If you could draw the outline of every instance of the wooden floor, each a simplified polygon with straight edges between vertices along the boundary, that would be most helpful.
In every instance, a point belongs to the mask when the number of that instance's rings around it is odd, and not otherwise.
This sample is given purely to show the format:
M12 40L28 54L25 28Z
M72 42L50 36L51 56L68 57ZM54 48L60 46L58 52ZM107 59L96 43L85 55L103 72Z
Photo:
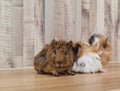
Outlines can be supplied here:
M40 75L36 74L36 73L33 69L29 69L5 70L0 70L0 91L120 91L120 63L112 63L107 66L108 71L107 73L103 73L87 74L78 74L74 76L66 76L56 77L48 75Z

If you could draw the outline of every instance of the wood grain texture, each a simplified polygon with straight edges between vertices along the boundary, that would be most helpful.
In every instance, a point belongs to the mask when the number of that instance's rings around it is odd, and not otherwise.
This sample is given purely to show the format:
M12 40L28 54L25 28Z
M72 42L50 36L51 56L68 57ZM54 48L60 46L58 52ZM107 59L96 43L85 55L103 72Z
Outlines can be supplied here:
M90 7L89 12L89 34L91 35L95 33L96 33L97 27L97 0L90 0L90 1L89 5L90 3L89 9Z
M23 59L23 0L18 0L20 1L14 0L12 0L12 10L13 8L12 15L12 36L11 34L12 38L12 49L11 47L12 51L12 58L13 68L20 67L24 66L23 65L22 61Z
M45 43L49 43L54 37L54 32L55 34L54 29L54 11L55 7L54 9L55 5L55 0L45 0Z
M53 21L52 21L54 25L53 26L53 30L54 34L52 38L53 39L54 38L58 40L60 37L62 40L65 33L65 21L64 23L65 19L64 14L65 16L64 8L65 10L64 5L64 0L59 1L61 0L54 0L54 10L53 15L54 13L53 17L54 15ZM63 32L64 32L64 33L63 34ZM64 39L65 39L65 38L64 37Z
M74 19L74 2L76 1L72 2L72 0L64 0L65 4L65 26L66 36L66 40L69 40L67 41L71 40L75 40L75 32Z
M45 14L44 16L45 12L44 14L45 10L44 12L45 8L44 6L45 2L44 0L35 0L34 7L35 7L34 11L35 15L34 13L35 22L35 26L34 37L34 56L41 50L44 44L45 38L45 27L44 29L45 25Z
M12 64L12 67L10 68L22 68L23 66L23 56L12 56L12 61L11 59Z
M12 37L11 39L12 29L12 7L11 0L8 1L2 0L0 2L0 60L1 58L0 63L0 68L7 68L12 67L12 51L11 46L12 48L12 41L11 43Z
M89 33L89 7L90 9L89 5L89 1L91 0L82 0L82 16L81 23L82 21L81 25L82 23L81 30L81 40L83 41L87 41Z
M40 75L36 74L36 72L32 69L24 69L6 70L0 70L0 91L8 91L9 88L9 91L57 91L55 90L60 91L95 91L120 91L117 89L120 89L120 71L120 63L110 63L106 69L108 69L108 72L104 73L86 74L77 74L73 76L65 76L57 77L49 75ZM12 85L11 83L12 81Z
M115 31L119 33L115 35L117 35L117 44L119 44L115 47L117 47L116 50L115 50L116 52L118 47L118 53L116 53L117 57L117 60L120 59L120 57L118 56L120 53L120 48L119 50L120 44L120 0L118 0L118 18L117 22L118 26L117 25L118 29L118 30Z
M50 42L53 38L58 40L60 39L78 41L80 40L87 41L90 35L96 33L100 33L105 35L109 37L113 50L112 61L119 61L120 49L120 23L119 25L120 18L119 20L120 14L120 0L0 0L0 59L1 57L0 64L0 68L15 68L32 66L33 64L33 59L36 54L40 51L45 44Z
M23 48L22 50L23 46L23 4L22 0L19 0L19 2L15 0L12 0L12 10L13 8L12 13L12 22L11 20L12 24L12 52L13 54L11 55L17 56L15 55L19 56L22 56L23 54Z
M34 51L34 30L35 32L34 23L34 0L24 0L23 3L23 10L24 8L23 15L23 21L24 19L23 24L24 24L23 27L23 67L28 66L32 66L33 65Z
M96 33L98 33L105 34L104 25L104 16L105 18L104 13L105 9L104 8L104 0L97 0L97 29Z
M82 2L81 1L83 0L75 0L75 41L79 41L81 37L81 30L82 22L81 24L82 14L81 15L82 12L82 6L81 8Z
M108 37L109 35L110 42L111 40L111 29L112 25L111 27L112 23L111 10L111 0L104 0L104 4L105 12L104 11L105 19L104 21L105 23L104 22L105 26L104 24L105 28L104 26L105 33Z
M118 50L118 44L117 46L118 43L116 39L117 39L117 35L116 37L118 30L119 32L118 27L119 27L118 22L118 0L111 0L111 23L112 21L111 30L111 34L110 39L111 37L111 43L113 51L112 56L112 61L115 60L119 60L116 58L118 58L117 54L118 56L117 48ZM108 29L108 31L109 31L109 30Z
M116 90L112 89L114 90L108 90L111 91L120 91L120 89L114 89Z

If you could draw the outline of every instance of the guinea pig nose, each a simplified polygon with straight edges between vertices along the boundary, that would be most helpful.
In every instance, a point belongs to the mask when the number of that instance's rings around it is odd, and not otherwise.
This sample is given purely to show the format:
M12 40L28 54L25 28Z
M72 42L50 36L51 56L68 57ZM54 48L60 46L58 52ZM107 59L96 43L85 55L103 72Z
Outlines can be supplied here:
M56 63L61 64L62 64L62 61L59 61Z

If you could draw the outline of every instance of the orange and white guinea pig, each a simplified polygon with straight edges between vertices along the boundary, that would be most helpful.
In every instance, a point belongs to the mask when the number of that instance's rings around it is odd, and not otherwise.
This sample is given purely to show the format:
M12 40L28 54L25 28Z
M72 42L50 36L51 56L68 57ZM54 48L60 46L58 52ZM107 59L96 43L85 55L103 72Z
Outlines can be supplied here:
M77 52L75 53L77 54L76 59L77 59L74 63L72 69L72 71L76 72L89 73L102 72L106 72L106 70L104 68L110 60L111 54L112 54L111 47L110 43L108 42L108 38L102 35L98 34L96 34L92 35L89 39L89 44L83 43L84 42L79 42L75 43L74 48L75 48Z
M72 70L73 71L77 73L77 72L84 73L94 73L100 71L104 71L103 67L101 63L101 59L99 55L100 54L101 54L98 49L97 49L99 45L97 44L96 44L92 46L88 44L82 42L79 42L75 43L74 47L76 51L76 55L77 53L76 58L78 60L75 61L73 65Z

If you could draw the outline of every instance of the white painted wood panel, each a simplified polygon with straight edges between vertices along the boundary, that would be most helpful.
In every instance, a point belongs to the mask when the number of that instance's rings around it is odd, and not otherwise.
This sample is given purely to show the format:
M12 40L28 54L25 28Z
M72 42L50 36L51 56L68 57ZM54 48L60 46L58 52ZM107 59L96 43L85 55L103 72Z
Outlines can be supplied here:
M112 62L113 61L120 61L119 54L120 56L120 48L119 50L120 44L120 23L119 25L120 18L119 20L120 14L120 10L119 3L120 5L120 0L0 0L0 60L0 68L15 68L33 66L33 61L34 57L42 48L45 44L50 42L54 38L58 40L60 39L77 41L81 40L86 41L91 34L96 33L100 33L105 35L109 37L113 50Z

